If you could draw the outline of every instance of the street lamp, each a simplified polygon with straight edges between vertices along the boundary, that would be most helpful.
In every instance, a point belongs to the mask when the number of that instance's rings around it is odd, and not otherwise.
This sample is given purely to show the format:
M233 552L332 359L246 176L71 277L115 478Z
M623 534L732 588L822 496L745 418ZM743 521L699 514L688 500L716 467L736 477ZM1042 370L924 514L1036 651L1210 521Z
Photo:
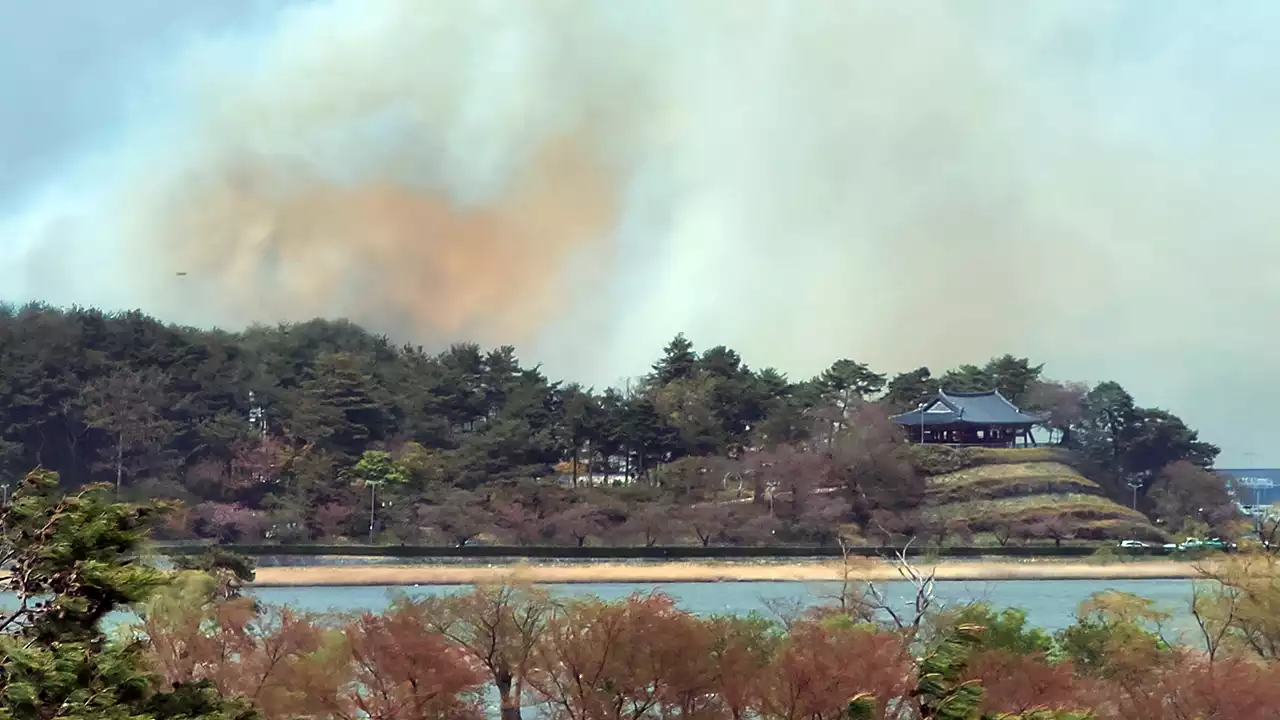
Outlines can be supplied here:
M377 506L376 497L376 490L382 481L366 481L370 488L371 493L370 502L369 540L370 545L374 544L376 521L376 510Z
M1138 490L1142 487L1141 481L1130 481L1126 484L1132 491L1132 509L1136 512L1136 503Z

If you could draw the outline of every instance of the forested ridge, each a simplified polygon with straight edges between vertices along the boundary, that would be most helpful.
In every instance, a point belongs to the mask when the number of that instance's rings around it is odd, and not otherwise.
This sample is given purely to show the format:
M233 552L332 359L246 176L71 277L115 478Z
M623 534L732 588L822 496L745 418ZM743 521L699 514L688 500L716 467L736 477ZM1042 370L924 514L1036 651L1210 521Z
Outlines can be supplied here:
M936 392L997 389L1020 406L1046 415L1045 430L1108 495L1139 510L1170 523L1227 524L1232 513L1220 480L1207 471L1219 451L1167 410L1143 407L1117 383L1083 384L1050 380L1040 364L1010 354L936 373L928 368L882 370L841 358L813 379L790 378L773 368L752 369L735 350L721 346L699 350L682 335L667 344L647 375L621 388L596 389L551 379L539 368L522 364L514 348L457 344L438 354L371 333L349 322L321 320L229 332L169 326L138 312L118 313L31 305L0 308L0 478L8 487L35 466L58 472L65 489L96 481L113 484L125 499L176 499L185 506L160 533L170 538L295 542L371 538L385 543L463 543L485 534L513 543L828 542L841 527L917 536L931 520L920 508L931 459L909 445L888 418Z

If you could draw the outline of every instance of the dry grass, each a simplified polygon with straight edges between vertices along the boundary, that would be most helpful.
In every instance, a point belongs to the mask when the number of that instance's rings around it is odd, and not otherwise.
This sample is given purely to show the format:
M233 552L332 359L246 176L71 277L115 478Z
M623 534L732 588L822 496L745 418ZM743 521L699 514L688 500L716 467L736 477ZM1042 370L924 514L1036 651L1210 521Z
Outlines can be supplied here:
M1077 494L1044 494L956 503L940 506L937 511L945 518L964 518L975 531L990 531L1002 526L1016 528L1029 526L1053 518L1062 519L1078 538L1107 539L1142 537L1154 539L1160 536L1143 515L1100 496Z
M258 568L255 587L464 585L513 579L542 583L591 584L619 583L744 582L817 582L838 580L841 576L841 563L816 561L783 563L660 563L490 566L328 566ZM1019 579L1161 579L1197 577L1193 563L1168 560L1149 560L1104 564L1060 560L992 561L966 560L922 564L918 567L926 573L936 569L937 579L973 581ZM885 561L860 562L857 575L862 580L881 581L900 579L897 569Z
M983 465L1049 462L1071 465L1072 461L1072 454L1067 450L1053 446L1042 446L1026 448L987 448L977 447L969 449L973 463Z
M928 482L928 502L938 505L981 500L992 500L1016 496L1056 493L1102 495L1102 488L1066 465L1055 462L1030 462L1018 464L1001 464L976 466L930 478Z
M1049 516L1070 515L1085 520L1120 518L1145 522L1145 516L1115 503L1104 497L1082 494L1057 494L1029 495L999 499L954 503L939 508L940 512L949 517L981 517L996 521L1018 521L1045 514Z
M1098 519L1097 520L1077 521L1071 524L1076 537L1083 539L1136 539L1149 541L1164 542L1168 540L1167 535L1154 526L1144 518L1137 520L1130 518Z
M1081 475L1069 466L1054 462L1031 462L1029 463L988 465L974 467L947 474L935 476L930 479L931 484L946 485L992 479L1009 480L1038 477L1061 478L1068 478L1093 488L1100 488L1097 484Z
M937 449L927 458L934 466L950 470L928 478L926 501L941 517L963 519L977 532L991 531L1001 527L1025 527L1054 518L1063 520L1076 537L1096 540L1126 538L1160 539L1162 535L1144 516L1106 498L1103 489L1073 468L1071 454L1057 446L1007 449L973 448Z

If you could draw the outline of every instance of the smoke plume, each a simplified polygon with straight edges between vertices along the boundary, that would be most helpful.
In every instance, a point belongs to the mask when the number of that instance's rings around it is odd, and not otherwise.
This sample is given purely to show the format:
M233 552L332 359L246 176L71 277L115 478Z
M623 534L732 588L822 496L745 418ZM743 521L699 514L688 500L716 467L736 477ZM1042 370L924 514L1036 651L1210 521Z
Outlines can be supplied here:
M947 366L1009 352L1045 361L1052 376L1086 380L1118 379L1147 403L1170 407L1227 448L1235 463L1264 462L1272 431L1256 422L1280 396L1264 379L1280 352L1266 331L1280 304L1274 187L1280 53L1268 32L1280 11L1265 3L1131 5L1079 1L933 3L830 0L530 0L526 2L423 0L297 0L259 5L214 28L179 36L127 76L110 123L78 127L82 145L39 183L24 183L0 221L7 297L142 308L171 320L224 326L338 315L431 347L458 340L516 344L555 373L600 384L643 371L663 342L681 330L701 345L728 343L752 362L805 376L846 355L888 370ZM113 12L85 1L80 14Z

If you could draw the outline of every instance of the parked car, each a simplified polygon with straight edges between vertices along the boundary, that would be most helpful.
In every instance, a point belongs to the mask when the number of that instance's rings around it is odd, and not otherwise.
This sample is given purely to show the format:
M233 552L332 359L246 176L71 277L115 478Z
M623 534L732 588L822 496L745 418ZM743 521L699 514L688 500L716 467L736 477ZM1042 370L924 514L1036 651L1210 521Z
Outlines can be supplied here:
M1238 549L1238 544L1233 542L1228 542L1219 538L1215 537L1205 541L1204 547L1208 547L1228 551Z
M1238 545L1235 543L1228 543L1219 538L1215 537L1210 539L1188 538L1176 545L1166 543L1165 548L1179 551L1202 550L1218 550L1227 551L1237 549Z
M1118 546L1122 548L1146 548L1150 547L1147 543L1137 540L1122 540Z

